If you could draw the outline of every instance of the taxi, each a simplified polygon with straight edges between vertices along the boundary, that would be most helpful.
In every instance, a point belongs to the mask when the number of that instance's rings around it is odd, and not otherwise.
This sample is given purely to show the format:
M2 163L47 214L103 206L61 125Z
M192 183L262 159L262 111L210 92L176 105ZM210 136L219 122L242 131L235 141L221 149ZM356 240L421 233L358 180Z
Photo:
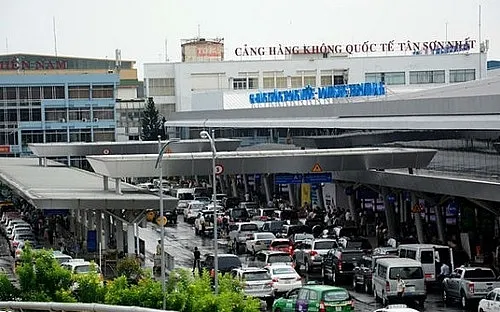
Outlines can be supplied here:
M354 301L346 289L334 286L320 285L306 285L302 287L293 289L284 296L274 301L272 308L272 312L294 312L298 311L309 312L347 312L354 311Z

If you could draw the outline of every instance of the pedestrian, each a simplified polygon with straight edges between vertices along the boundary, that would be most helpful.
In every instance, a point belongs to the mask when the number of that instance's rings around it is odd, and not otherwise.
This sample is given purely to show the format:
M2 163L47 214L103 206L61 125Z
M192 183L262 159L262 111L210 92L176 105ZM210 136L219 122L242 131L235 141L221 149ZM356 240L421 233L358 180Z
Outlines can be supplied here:
M195 273L195 269L197 268L200 275L201 277L201 254L197 247L195 247L194 250L193 254L194 256L193 267L192 272L194 276Z
M401 279L400 274L398 274L396 275L397 281L397 294L398 302L401 303L403 302L403 297L405 290L406 286L404 281L405 280Z
M156 248L156 255L161 255L162 248L161 241L162 240L158 240Z

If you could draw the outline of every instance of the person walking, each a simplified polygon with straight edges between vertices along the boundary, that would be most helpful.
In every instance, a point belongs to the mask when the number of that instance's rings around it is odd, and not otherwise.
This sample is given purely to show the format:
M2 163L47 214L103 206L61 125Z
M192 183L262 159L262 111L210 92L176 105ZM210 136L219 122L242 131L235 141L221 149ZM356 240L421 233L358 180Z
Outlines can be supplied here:
M397 274L397 293L398 303L403 303L403 297L405 290L406 286L404 280L402 279L401 278L399 274Z
M192 272L194 276L195 272L195 269L198 269L198 271L201 277L202 272L201 271L201 254L197 247L195 247L194 250L193 254L194 256L193 267Z

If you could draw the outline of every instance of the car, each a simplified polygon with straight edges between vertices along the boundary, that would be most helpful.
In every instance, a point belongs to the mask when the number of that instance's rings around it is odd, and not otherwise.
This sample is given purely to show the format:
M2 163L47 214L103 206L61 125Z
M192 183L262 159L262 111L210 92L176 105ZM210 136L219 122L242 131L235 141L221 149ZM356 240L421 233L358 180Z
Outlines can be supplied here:
M53 255L56 260L59 264L68 263L66 262L70 262L74 259L72 257L58 250L54 250L53 253Z
M481 299L478 306L478 312L496 312L500 311L500 288L495 288L487 294L485 298Z
M265 268L269 273L272 279L272 287L276 294L284 293L292 289L303 286L302 278L296 271L292 266L284 264L276 264Z
M276 235L279 233L281 233L283 226L285 223L284 221L276 220L272 221L265 221L262 226L262 231L267 232L271 232Z
M228 211L229 221L232 222L246 222L250 221L250 216L246 208L230 208Z
M340 246L345 249L359 249L363 250L364 253L368 255L372 253L373 249L371 244L367 238L361 237L341 237L337 240L339 245Z
M231 275L243 283L244 288L243 290L246 295L258 298L266 301L267 305L270 306L274 299L274 290L272 286L272 277L266 269L254 268L238 268L232 270Z
M254 219L260 220L264 221L273 220L275 215L275 209L273 208L260 208L256 210L256 214L251 217Z
M217 256L218 260L218 271L223 274L229 273L234 269L242 267L242 263L238 256L231 254L220 254ZM206 270L210 271L213 276L214 270L215 259L213 254L205 254L205 260L201 261L201 267Z
M85 259L72 259L68 261L61 263L61 267L67 269L73 274L78 274L76 275L85 274L89 274L94 273L98 274L102 286L103 284L103 276L100 268L96 263L84 260ZM79 288L78 282L74 282L71 287L72 290L75 291Z
M202 210L198 215L194 222L195 234L196 235L204 236L208 236L213 235L214 225L214 215L213 210Z
M254 254L259 251L269 249L270 246L272 241L276 238L274 234L269 232L258 232L252 234L247 238L246 242L246 246L247 252Z
M295 234L312 234L312 228L303 224L295 224L293 225L284 225L282 229L282 237L288 238L292 238Z
M394 304L390 305L386 306L388 307L376 309L374 312L419 312L418 310L411 308L410 308L405 304Z
M277 299L273 304L272 309L273 312L289 311L298 311L311 312L315 311L328 312L349 312L354 311L354 301L351 297L348 291L343 288L333 286L321 285L306 285L302 287L293 289L286 294L281 298Z
M259 204L256 202L240 202L238 206L238 208L242 208L246 209L249 214L249 216L250 218L257 214L257 209L260 208Z
M238 206L241 201L238 197L227 197L222 199L222 204L226 210L231 208L235 208L238 207Z
M316 269L320 269L323 262L323 258L328 252L330 250L338 247L337 245L337 241L333 239L316 239L312 240L305 240L300 243L294 247L294 258L296 265L297 271L303 265L306 272L312 272Z
M398 258L398 256L393 254L377 254L370 256L363 256L358 264L354 269L353 284L353 289L356 291L362 291L366 293L372 293L372 276L377 260L387 258Z
M28 242L30 242L32 246L36 245L36 239L34 235L35 234L30 233L24 234L16 234L12 240L11 243L11 249L14 251L17 247L20 242L30 241Z
M325 282L330 282L336 284L346 278L352 278L354 274L354 269L361 261L364 251L357 249L348 249L338 248L329 250L323 260L322 269L322 277Z
M16 235L31 234L33 234L33 232L31 228L29 227L20 227L19 225L15 225L18 227L14 227L14 228L8 238L10 239L8 240L13 240Z
M269 247L270 250L275 251L280 251L287 252L291 255L293 255L293 245L291 241L287 239L279 238L277 238L272 241Z
M183 215L184 222L186 222L190 224L194 224L194 222L197 217L199 212L206 208L207 204L203 202L199 201L191 201L188 203L188 207L184 210Z
M293 266L294 264L292 258L288 252L264 250L257 253L254 258L254 261L249 262L255 266L263 267L276 264L276 263L289 265Z
M394 255L398 256L399 255L399 251L397 248L389 247L376 247L378 248L374 248L372 252L372 255Z
M229 243L232 248L236 253L240 253L241 246L246 246L246 240L253 234L259 231L258 225L252 222L238 222L240 223L230 224L229 229Z

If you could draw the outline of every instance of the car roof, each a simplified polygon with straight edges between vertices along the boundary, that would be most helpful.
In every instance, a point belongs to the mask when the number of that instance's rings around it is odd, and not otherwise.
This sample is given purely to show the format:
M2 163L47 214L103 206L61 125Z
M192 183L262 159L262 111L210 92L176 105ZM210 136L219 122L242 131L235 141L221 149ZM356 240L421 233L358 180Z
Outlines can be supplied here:
M237 255L226 253L228 254L218 254L218 258L223 257L229 257L236 258L240 259L239 258ZM212 253L205 255L207 256L214 256L214 254L210 254Z
M409 265L412 266L417 266L421 267L422 266L421 262L412 259L404 258L385 258L377 261L379 265L380 264L384 264L394 266L398 266L396 267Z
M318 238L311 240L314 242L318 242L327 241L325 242L333 241L337 242L337 240L332 238Z
M278 268L282 267L281 268L285 267L293 269L295 268L290 265L285 263L276 263L274 264L270 265L272 266L267 266L267 268Z
M437 247L444 248L448 248L450 247L445 245L429 244L402 244L397 247L399 248L407 247L412 248L432 248Z
M260 251L259 252L259 253L268 254L268 255L281 254L285 254L289 255L289 253L284 251L268 250L262 250Z
M346 292L348 291L344 288L335 286L324 285L318 284L320 285L304 285L303 288L322 291L337 291L342 290Z
M234 270L239 271L243 272L241 273L256 272L266 272L267 274L267 270L263 269L265 268L251 267L247 267L245 268L237 268Z

